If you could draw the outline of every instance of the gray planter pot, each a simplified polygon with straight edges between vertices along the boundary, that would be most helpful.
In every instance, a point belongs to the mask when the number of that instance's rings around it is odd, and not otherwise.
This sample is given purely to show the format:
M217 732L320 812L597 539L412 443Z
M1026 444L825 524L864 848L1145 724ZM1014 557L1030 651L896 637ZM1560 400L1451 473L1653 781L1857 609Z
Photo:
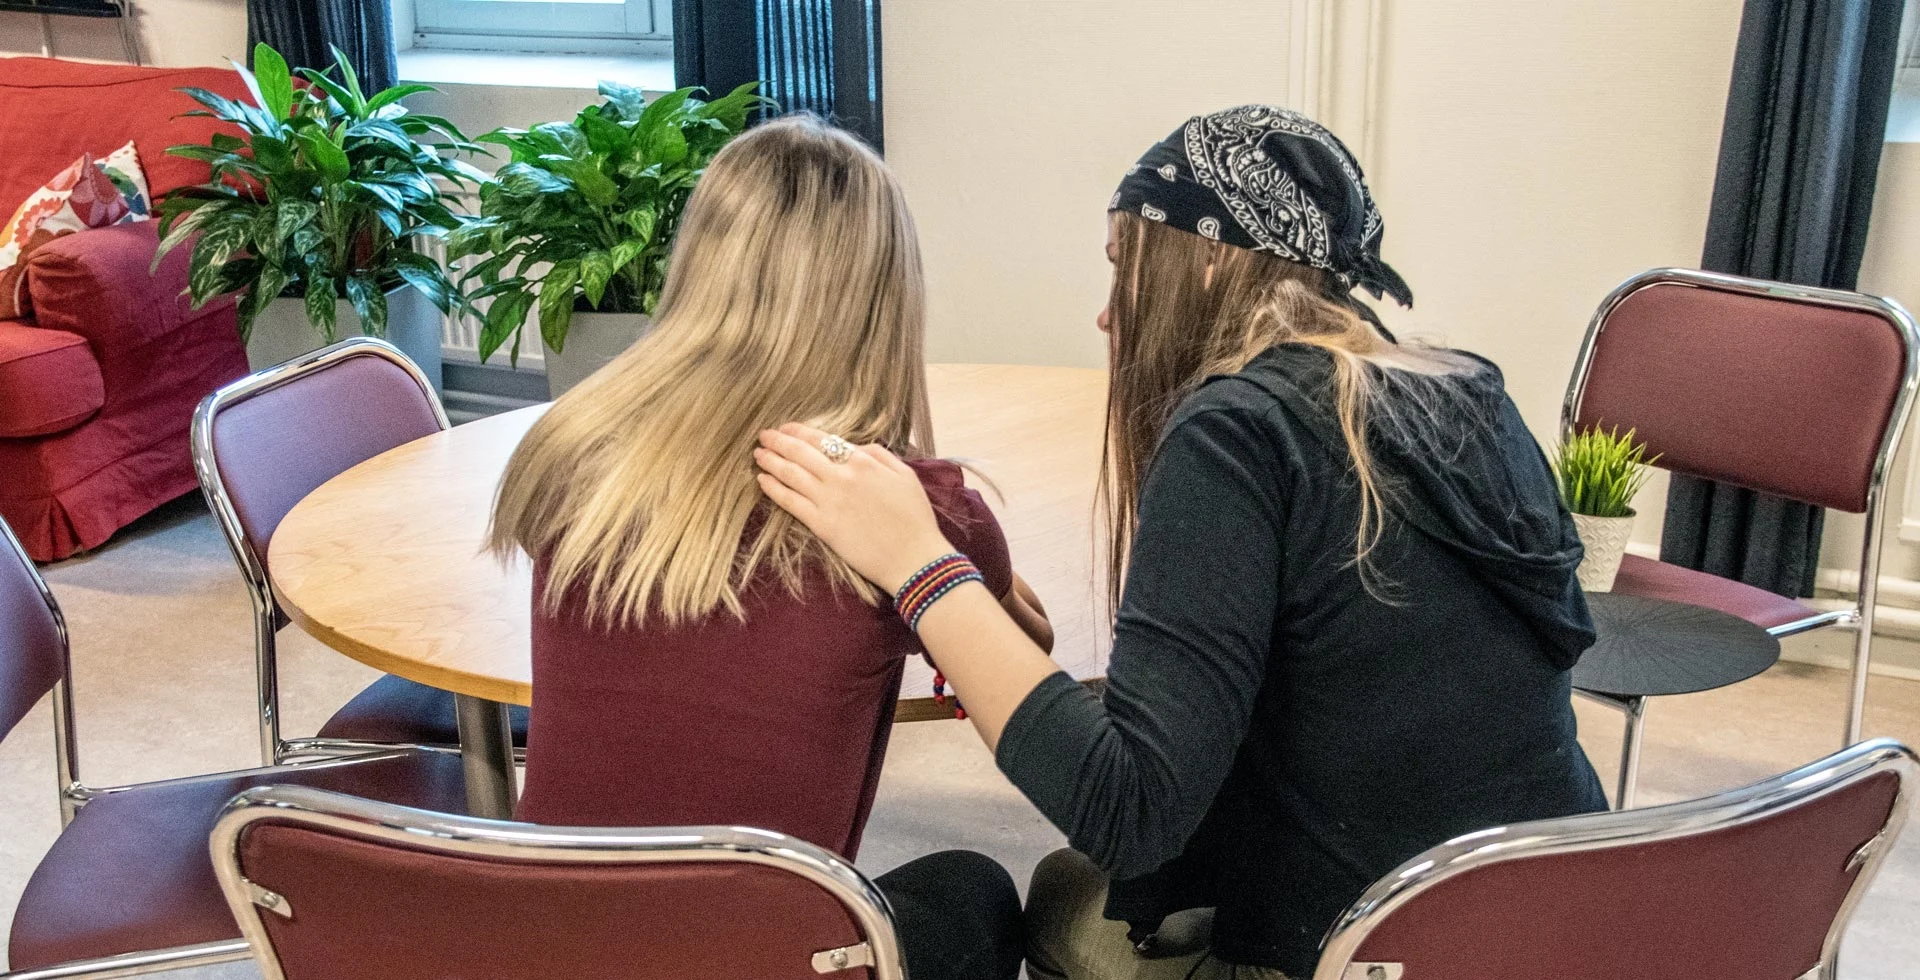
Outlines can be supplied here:
M408 284L387 292L388 319L385 337L418 365L434 385L436 392L441 389L443 315L425 296ZM274 366L326 345L323 335L306 317L304 301L298 298L275 299L255 321L248 344L249 369L256 371ZM339 299L336 306L335 341L363 335L358 317L349 302Z
M563 352L545 351L544 356L550 396L556 399L626 350L651 327L651 318L643 314L576 312L572 316Z

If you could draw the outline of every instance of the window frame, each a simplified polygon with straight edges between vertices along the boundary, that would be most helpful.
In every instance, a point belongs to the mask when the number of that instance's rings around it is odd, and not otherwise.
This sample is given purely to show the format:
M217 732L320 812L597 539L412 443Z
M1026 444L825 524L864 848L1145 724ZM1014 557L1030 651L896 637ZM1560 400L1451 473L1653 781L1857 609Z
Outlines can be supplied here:
M601 0L594 2L555 0L412 0L415 18L414 46L424 48L497 50L536 53L561 53L565 52L658 54L671 52L673 0ZM555 23L568 23L566 30L552 27Z

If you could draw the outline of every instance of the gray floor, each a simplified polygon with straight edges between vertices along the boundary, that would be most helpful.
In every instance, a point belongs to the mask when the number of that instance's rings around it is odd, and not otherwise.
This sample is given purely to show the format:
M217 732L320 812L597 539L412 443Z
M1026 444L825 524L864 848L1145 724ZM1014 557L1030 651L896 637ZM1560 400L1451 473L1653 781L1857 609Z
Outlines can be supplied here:
M161 511L99 553L46 571L73 627L84 778L93 783L143 780L253 765L252 687L247 602L228 554L209 518L191 498ZM1655 703L1643 767L1643 803L1664 802L1735 786L1808 761L1837 746L1845 677L1836 671L1787 663L1752 681L1725 690ZM1061 837L1010 787L964 722L905 725L897 729L859 865L874 874L927 851L960 846L991 854L1023 878L1040 857L1061 844ZM0 748L0 920L8 919L25 878L56 833L48 718L43 705ZM1900 843L1854 923L1842 972L1846 980L1912 978L1920 961L1920 823ZM374 674L290 630L283 642L289 732L309 731ZM1920 744L1920 682L1875 678L1868 730ZM1618 747L1618 716L1581 704L1583 741L1609 784ZM174 976L236 978L254 975L245 964Z

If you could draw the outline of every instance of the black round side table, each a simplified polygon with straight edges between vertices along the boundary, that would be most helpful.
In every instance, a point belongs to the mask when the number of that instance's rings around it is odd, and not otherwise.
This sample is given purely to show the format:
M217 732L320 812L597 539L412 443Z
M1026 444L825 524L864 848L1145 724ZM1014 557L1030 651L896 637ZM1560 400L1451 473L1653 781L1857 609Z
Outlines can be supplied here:
M1628 809L1634 802L1646 699L1655 696L1686 694L1723 687L1760 674L1779 661L1780 641L1760 626L1718 610L1659 599L1609 593L1591 593L1587 596L1597 632L1596 644L1583 654L1572 673L1575 690L1624 712L1627 717L1615 809Z

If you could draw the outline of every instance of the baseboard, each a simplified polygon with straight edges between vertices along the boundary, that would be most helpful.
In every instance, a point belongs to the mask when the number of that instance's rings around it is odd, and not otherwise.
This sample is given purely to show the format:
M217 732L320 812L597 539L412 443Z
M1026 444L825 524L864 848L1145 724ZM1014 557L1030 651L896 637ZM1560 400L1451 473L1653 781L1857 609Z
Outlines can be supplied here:
M548 401L546 376L541 372L467 362L448 361L443 364L443 401L450 420L456 425Z
M476 394L524 401L529 404L549 400L545 371L519 369L497 364L485 364L448 360L443 364L443 386L447 389Z

